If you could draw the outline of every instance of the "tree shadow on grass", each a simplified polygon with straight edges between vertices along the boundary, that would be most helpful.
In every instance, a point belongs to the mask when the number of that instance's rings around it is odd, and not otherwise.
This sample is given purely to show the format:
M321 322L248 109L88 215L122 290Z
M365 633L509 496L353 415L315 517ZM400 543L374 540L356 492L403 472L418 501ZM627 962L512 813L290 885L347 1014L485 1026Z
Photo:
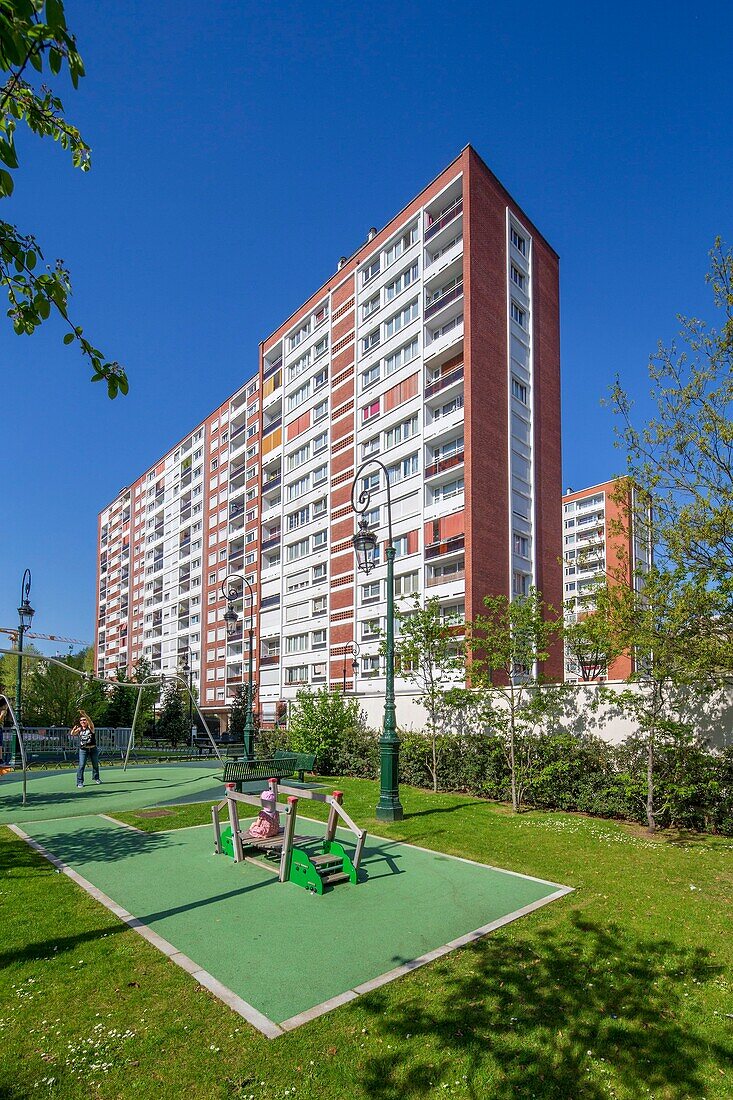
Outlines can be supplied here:
M394 991L375 992L360 1003L374 1015L373 1035L396 1044L397 1050L375 1055L367 1064L360 1084L368 1096L384 1100L400 1100L407 1095L420 1095L466 1074L462 1083L467 1095L495 1100L526 1098L605 1100L621 1088L624 1094L701 1097L708 1091L698 1065L702 1059L714 1061L721 1069L733 1067L733 1045L714 1043L694 1030L684 1012L685 987L713 980L723 969L711 961L710 952L658 939L644 939L616 926L605 927L575 916L572 928L546 929L534 934L530 943L490 937L430 969L441 980L395 1001Z
M92 824L93 818L75 831L62 831L56 834L46 834L37 839L45 850L83 875L85 866L96 863L109 863L144 853L160 850L174 843L174 835L168 832L142 832L124 828L103 828ZM27 852L31 847L24 843L17 846L8 845L9 853L3 850L6 846L0 847L0 871L4 862L9 869L17 869L21 864L18 849L25 848Z

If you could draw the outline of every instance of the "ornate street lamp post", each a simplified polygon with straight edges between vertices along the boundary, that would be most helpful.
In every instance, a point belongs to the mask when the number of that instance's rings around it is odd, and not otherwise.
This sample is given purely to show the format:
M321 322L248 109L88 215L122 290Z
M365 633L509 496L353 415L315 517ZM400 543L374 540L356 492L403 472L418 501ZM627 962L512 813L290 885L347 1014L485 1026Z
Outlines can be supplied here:
M386 548L387 570L386 669L386 684L383 729L380 741L380 796L376 811L377 818L390 821L403 820L403 808L399 798L399 741L396 731L396 715L394 685L394 562L396 551L393 543L391 497L388 473L383 463L371 457L361 465L354 478L351 493L352 506L356 514L361 516L353 542L357 558L358 569L368 574L374 567L374 552L378 546L376 533L369 530L365 514L369 509L372 491L368 481L359 493L358 482L366 467L375 466L384 473L387 498L388 539Z
M22 675L23 669L22 660L24 633L31 628L34 611L29 599L31 588L32 575L30 569L25 569L21 584L21 597L18 609L19 622L17 647L18 651L15 708L16 721L18 726L22 726ZM15 730L14 728L11 741L11 764L15 766L16 740Z
M360 652L360 648L356 640L348 643L344 646L343 659L343 695L346 691L347 663L347 655L352 654L352 671L355 677L358 666L357 658Z
M250 608L248 632L248 677L246 703L246 712L244 732L244 751L245 759L251 760L253 756L254 732L253 697L253 622L254 592L251 584L247 577L236 573L228 574L222 583L221 590L224 597L229 603L224 617L229 637L235 634L239 625L239 618L234 607L234 601L240 598L242 594L236 588L231 585L231 581L238 581L248 588L250 599Z
M189 736L193 739L193 679L192 656L189 645L179 655L179 662L181 670L186 677L188 682L189 695L188 704L188 718Z

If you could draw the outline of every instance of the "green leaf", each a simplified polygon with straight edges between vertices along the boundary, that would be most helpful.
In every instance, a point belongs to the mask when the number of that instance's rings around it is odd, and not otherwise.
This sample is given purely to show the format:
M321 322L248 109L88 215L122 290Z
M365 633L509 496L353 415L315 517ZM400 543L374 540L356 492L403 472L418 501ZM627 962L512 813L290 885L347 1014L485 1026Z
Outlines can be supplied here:
M37 260L37 255L32 249L26 253L25 258L25 264L28 270L32 271L35 268Z
M58 50L52 47L49 53L49 66L52 73L56 75L60 72L62 63L62 56Z
M10 196L14 189L14 182L12 176L4 169L0 169L0 197L5 196Z
M18 161L12 137L10 140L0 139L0 160L10 168L14 169L18 169Z
M46 0L46 20L49 26L56 30L63 30L66 26L63 4L60 0Z
M75 338L75 334L70 332L65 334L63 338L63 342L65 345L69 345L74 342Z

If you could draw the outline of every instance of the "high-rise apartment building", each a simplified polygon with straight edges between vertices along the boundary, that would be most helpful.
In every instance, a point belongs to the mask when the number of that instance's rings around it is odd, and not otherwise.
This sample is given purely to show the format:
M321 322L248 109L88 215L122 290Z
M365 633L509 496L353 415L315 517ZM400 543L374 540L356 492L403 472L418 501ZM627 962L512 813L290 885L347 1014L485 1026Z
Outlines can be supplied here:
M652 558L649 542L649 522L638 522L649 510L649 505L627 479L614 479L579 491L567 489L562 499L563 525L563 576L566 617L590 613L593 607L592 596L594 587L602 580L611 585L621 584L638 585L640 576L649 568ZM630 653L623 654L612 661L607 669L593 669L593 679L626 680L634 671L634 656ZM575 658L565 653L565 679L569 682L579 682L584 678L584 671Z
M386 615L386 498L378 470L366 470L364 480L375 489L369 521L380 535L379 560L368 577L355 571L351 485L359 464L374 455L388 468L393 506L397 599L418 591L438 596L447 617L473 617L488 593L520 594L534 585L556 606L562 600L560 494L559 289L557 255L471 147L467 149L381 230L371 229L366 240L309 299L260 344L259 366L236 392L102 511L99 520L98 669L108 672L145 654L156 669L174 671L183 655L190 653L204 711L222 715L236 685L246 677L246 635L227 640L221 584L228 571L244 572L254 587L255 675L264 717L303 686L342 685L346 646L355 640L361 648L355 675L348 655L347 688L366 694L385 690L379 639ZM561 676L562 654L556 654L546 671ZM247 626L250 603L236 605Z

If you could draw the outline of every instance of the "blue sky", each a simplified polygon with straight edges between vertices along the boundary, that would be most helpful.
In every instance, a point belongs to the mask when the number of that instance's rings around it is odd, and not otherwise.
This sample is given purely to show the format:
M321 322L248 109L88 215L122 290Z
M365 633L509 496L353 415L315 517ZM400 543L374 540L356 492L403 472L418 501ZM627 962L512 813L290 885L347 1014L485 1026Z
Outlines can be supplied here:
M612 414L599 403L617 371L647 413L645 367L657 341L675 336L677 312L708 315L707 253L717 233L733 243L733 119L726 90L733 18L729 5L666 3L552 6L530 0L519 8L473 3L296 3L258 4L67 0L67 18L78 39L88 74L77 93L63 89L66 111L93 147L93 171L81 176L53 144L21 138L22 170L0 216L36 233L50 258L63 257L73 273L73 314L100 348L126 365L131 383L130 397L110 403L54 323L22 340L0 325L4 464L0 586L0 625L14 625L22 571L32 568L36 630L93 639L96 515L101 507L243 381L256 365L258 343L363 240L370 225L381 226L470 141L543 232L561 256L564 482L577 488L619 472L623 461L613 446Z

